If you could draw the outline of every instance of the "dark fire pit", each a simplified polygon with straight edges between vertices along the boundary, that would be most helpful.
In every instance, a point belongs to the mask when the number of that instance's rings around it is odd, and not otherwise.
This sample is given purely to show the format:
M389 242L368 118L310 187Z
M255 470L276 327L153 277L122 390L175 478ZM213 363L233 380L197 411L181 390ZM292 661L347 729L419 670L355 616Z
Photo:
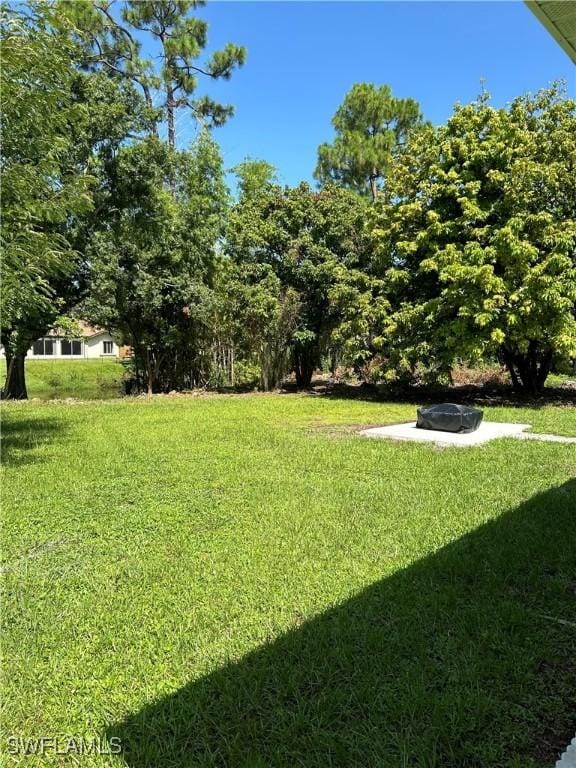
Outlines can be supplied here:
M423 429L444 431L456 433L469 433L475 431L481 424L483 417L483 412L477 409L456 404L446 403L418 409L417 414L417 427Z

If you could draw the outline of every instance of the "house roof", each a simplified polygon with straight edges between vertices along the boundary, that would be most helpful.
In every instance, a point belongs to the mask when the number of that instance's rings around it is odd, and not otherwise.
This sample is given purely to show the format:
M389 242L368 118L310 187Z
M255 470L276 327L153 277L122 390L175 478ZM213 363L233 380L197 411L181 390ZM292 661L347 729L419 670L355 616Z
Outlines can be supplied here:
M91 338L101 334L108 334L109 332L105 329L92 325L85 321L80 319L75 321L80 329L82 338ZM48 332L47 336L59 337L63 335L60 329L54 328Z
M98 326L94 326L83 320L80 319L76 321L82 332L82 336L85 338L90 338L94 336L98 335L102 333L106 333L108 332Z
M572 0L526 0L527 5L572 60L576 64L576 2Z

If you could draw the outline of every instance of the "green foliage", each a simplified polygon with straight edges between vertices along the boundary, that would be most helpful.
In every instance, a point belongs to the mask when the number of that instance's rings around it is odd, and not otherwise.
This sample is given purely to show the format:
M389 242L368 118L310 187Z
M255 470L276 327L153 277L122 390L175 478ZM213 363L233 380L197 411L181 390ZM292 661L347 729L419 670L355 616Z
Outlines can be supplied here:
M75 169L70 161L73 148L70 128L85 120L85 106L74 102L72 90L75 75L72 65L73 49L66 39L50 30L46 18L38 13L24 15L7 8L2 9L2 57L1 82L3 115L2 130L2 243L3 259L2 320L2 342L12 354L26 349L32 339L59 314L63 302L57 291L57 283L74 269L78 256L71 247L61 226L72 218L89 210L91 177Z
M117 82L133 86L145 103L143 111L147 131L156 134L158 122L162 119L162 110L154 105L153 89L160 84L151 61L141 57L141 44L136 35L136 31L122 24L117 14L113 13L116 0L100 0L96 2L89 0L56 0L54 6L56 10L55 23L61 25L67 30L78 47L78 62L82 69L93 74L98 72Z
M233 114L233 106L219 104L206 95L194 97L198 82L198 75L204 75L214 79L229 79L235 67L243 65L245 58L245 48L231 43L214 53L205 65L199 66L197 61L207 43L207 22L189 15L191 10L201 4L193 0L127 0L122 9L122 20L136 30L147 32L159 44L161 52L161 67L156 80L152 80L153 84L163 86L164 94L163 111L168 123L168 140L171 147L176 147L175 116L177 109L188 108L195 117L207 125L221 125Z
M3 6L1 10L2 61L1 76L2 107L3 111L1 161L2 179L2 256L1 341L6 351L8 368L2 397L21 399L27 397L23 356L31 342L43 333L66 308L77 285L72 276L78 276L80 254L75 251L70 235L75 223L92 209L91 190L93 179L87 166L84 145L75 143L75 135L89 118L88 109L75 95L74 47L66 36L55 31L50 25L50 11L32 8L27 12Z
M412 373L422 364L432 375L447 373L457 358L473 361L499 355L510 371L514 384L534 392L542 388L554 357L576 356L576 176L572 165L576 146L576 103L555 87L532 96L519 97L507 108L493 109L485 96L468 106L458 107L445 126L415 134L391 173L383 206L373 213L372 222L375 262L387 285L387 292L395 309L381 329L381 346L389 361L389 376Z
M278 183L276 173L276 169L270 164L263 160L259 160L247 158L242 162L231 169L236 176L238 181L238 195L241 200L247 200L253 198L262 193L268 191L270 186Z
M374 379L448 380L454 363L497 359L506 365L516 387L540 391L552 366L566 367L576 355L576 244L575 104L556 88L515 100L508 108L494 109L485 97L457 109L444 127L424 125L416 101L393 97L389 86L354 85L334 117L335 141L320 147L316 178L325 186L315 193L305 184L282 190L269 162L247 159L233 169L238 179L236 201L231 209L219 150L205 130L226 120L232 110L198 93L200 78L228 79L245 58L244 49L230 43L201 65L207 41L207 23L191 14L202 3L191 0L77 0L2 10L3 63L2 232L3 253L2 337L9 363L5 396L25 397L25 349L61 317L81 313L116 333L134 349L134 384L151 392L199 386L236 385L241 370L258 371L262 388L274 388L291 369L301 387L309 386L314 369L327 359L333 372L340 363ZM176 152L175 119L178 110L195 117L203 127L190 150ZM159 63L142 56L143 35L159 52ZM367 206L367 190L380 195L377 206ZM168 127L167 142L159 139L163 123ZM160 89L161 104L154 104L153 93Z
M378 181L385 178L398 146L405 142L412 129L422 121L418 103L412 99L401 99L394 97L388 85L377 87L372 84L363 83L354 85L346 95L343 103L336 112L332 122L337 135L332 144L323 143L318 149L318 163L314 177L323 184L331 180L365 195L370 191L373 200L377 197Z
M219 257L215 247L222 232L227 201L221 158L217 147L207 133L201 133L190 151L177 153L153 136L140 143L122 148L107 168L108 209L106 229L95 234L88 247L92 272L89 297L82 309L94 322L117 332L134 349L138 383L152 392L201 385L209 374L210 356L207 344L210 337L214 298L212 284Z
M2 207L3 284L2 299L2 340L10 359L16 359L17 366L9 366L4 395L10 397L26 397L23 355L33 340L45 333L63 312L68 312L82 297L88 265L85 258L86 235L99 225L99 183L102 167L132 131L140 129L145 116L139 99L130 82L112 80L101 72L81 72L78 67L82 57L69 22L55 14L51 6L35 5L27 9L4 9L2 19L3 62L2 73L3 116L2 166L3 184Z
M231 212L227 237L227 247L236 264L264 265L277 277L280 293L275 286L275 301L286 302L279 314L286 323L284 336L291 352L293 369L299 386L309 386L313 372L327 348L336 350L343 345L344 334L351 339L352 332L345 333L339 326L344 317L350 324L359 310L350 307L360 293L370 291L370 281L360 270L368 264L366 237L362 234L366 203L355 194L334 185L328 185L320 192L314 192L304 183L298 187L283 189L277 186L268 186L256 195L242 198ZM357 337L367 330L364 326L357 329ZM295 301L299 307L295 316ZM276 303L276 315L280 309Z
M270 264L226 261L216 287L217 311L213 319L214 336L217 353L222 356L222 367L227 369L228 384L234 385L239 382L235 370L242 363L255 366L258 371L259 386L265 391L278 387L291 368L291 340L297 329L300 310L299 296L293 288L283 285Z
M204 3L197 0L126 0L121 3L110 0L94 3L89 0L58 0L56 6L60 15L73 25L74 37L83 47L83 64L90 69L102 70L113 77L134 83L141 91L146 103L146 115L149 132L158 135L158 122L166 121L168 129L168 142L173 149L176 145L175 117L179 110L185 110L206 127L221 125L233 114L233 106L220 104L206 95L196 96L199 75L211 79L229 79L234 69L244 64L246 53L243 47L229 43L220 50L214 52L205 64L197 62L207 44L208 23L189 14ZM150 37L149 43L160 47L160 65L156 66L152 59L142 57L141 52L143 33ZM155 103L155 91L162 91L163 97L159 105Z
M234 69L244 62L244 48L230 44L214 54L204 66L197 63L207 43L207 23L190 14L200 4L191 0L144 0L140 2L72 2L61 0L56 7L78 49L78 64L85 73L82 86L93 91L113 87L133 102L129 111L134 117L130 132L121 129L122 123L99 105L95 110L110 139L116 129L133 141L100 153L94 163L99 183L95 194L98 219L75 233L79 248L87 256L89 293L81 310L96 322L119 333L134 349L136 385L154 391L201 385L214 381L213 369L218 356L212 346L219 331L214 327L219 309L213 282L223 266L218 242L223 230L227 197L218 149L202 129L190 151L176 152L175 120L178 109L186 110L205 127L222 124L233 111L196 92L200 74L213 79L228 79ZM148 35L160 51L160 65L141 56L142 35ZM165 120L168 130L167 145L159 139L159 127ZM163 92L161 105L155 105L154 91Z

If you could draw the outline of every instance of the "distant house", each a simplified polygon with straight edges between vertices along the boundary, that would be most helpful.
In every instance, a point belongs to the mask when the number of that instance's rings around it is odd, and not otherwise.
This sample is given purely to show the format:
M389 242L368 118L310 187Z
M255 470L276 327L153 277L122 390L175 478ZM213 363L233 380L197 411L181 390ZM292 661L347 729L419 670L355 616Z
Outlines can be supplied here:
M50 330L47 335L35 341L27 354L28 359L98 359L126 357L130 352L129 347L119 346L108 331L90 325L82 320L78 322L82 334L76 338L67 338L57 329ZM5 353L2 349L1 356Z

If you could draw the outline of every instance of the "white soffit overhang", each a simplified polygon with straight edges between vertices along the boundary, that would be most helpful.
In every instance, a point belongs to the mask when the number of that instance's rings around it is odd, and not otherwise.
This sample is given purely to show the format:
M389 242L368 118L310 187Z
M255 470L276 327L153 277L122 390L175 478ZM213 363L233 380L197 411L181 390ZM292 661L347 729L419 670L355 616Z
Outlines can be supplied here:
M572 60L576 64L576 0L526 0L527 5Z

